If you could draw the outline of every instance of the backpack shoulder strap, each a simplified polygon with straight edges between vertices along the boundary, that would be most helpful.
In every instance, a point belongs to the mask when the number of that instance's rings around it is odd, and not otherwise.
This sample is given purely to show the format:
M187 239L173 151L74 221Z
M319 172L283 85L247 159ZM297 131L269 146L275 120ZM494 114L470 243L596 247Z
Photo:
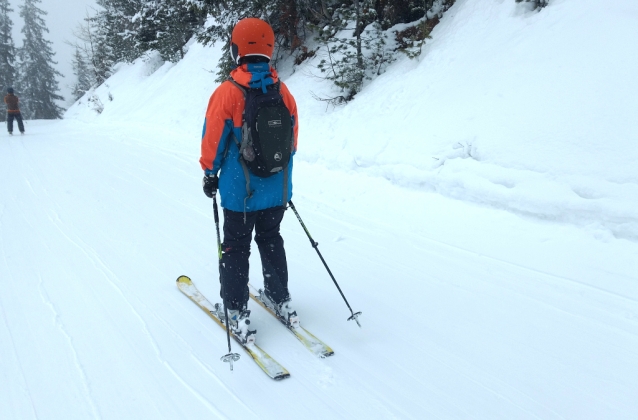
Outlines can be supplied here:
M246 88L245 88L238 83L230 76L229 75L228 81L229 81L239 89L243 94L245 98L247 93Z
M244 199L244 223L246 223L246 212L247 200L253 196L253 193L250 186L250 176L249 171L245 162L242 156L242 152L244 147L246 147L246 140L242 138L242 142L239 142L234 132L233 126L231 129L231 134L233 138L239 149L239 161L243 171L246 181L246 195ZM247 94L246 89L229 76L228 80L238 88L242 93L245 99ZM245 137L248 134L244 134L246 129L246 123L244 117L244 113L242 113L242 137ZM228 143L225 152L226 155L228 151Z
M247 90L233 79L230 75L227 80L237 87L242 93L245 99L246 99L247 94ZM242 148L242 142L239 141L235 135L234 132L231 126L231 133L233 137L235 142L240 149ZM244 130L245 120L245 112L246 111L242 112L242 131Z

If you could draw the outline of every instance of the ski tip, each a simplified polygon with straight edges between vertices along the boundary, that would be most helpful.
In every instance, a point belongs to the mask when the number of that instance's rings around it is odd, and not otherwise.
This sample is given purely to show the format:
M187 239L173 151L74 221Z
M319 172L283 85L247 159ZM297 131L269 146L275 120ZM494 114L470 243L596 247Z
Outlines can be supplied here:
M182 275L178 277L176 281L177 283L188 284L192 284L192 282L190 278L184 275Z

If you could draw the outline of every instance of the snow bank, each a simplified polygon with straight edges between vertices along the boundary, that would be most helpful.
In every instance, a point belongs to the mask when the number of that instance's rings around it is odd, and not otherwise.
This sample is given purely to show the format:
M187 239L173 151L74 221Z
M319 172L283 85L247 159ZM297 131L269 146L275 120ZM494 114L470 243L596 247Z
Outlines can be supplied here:
M286 80L299 104L301 134L297 158L338 170L357 171L384 178L404 187L438 192L444 195L557 222L586 226L599 234L638 240L638 128L635 121L638 114L638 55L630 51L638 42L638 3L616 0L612 8L608 2L555 0L540 12L530 12L526 6L512 1L458 0L438 25L419 60L400 59L362 91L352 103L333 110L313 97L335 94L330 83L319 78L316 65L322 54L298 67ZM93 120L100 124L137 123L153 130L169 131L177 142L198 142L207 100L216 85L214 72L221 48L192 44L185 59L175 65L162 63L152 56L119 68L116 74L95 91L105 108L98 118L84 98L67 112L66 117Z
M194 141L199 141L205 108L211 93L217 85L214 81L216 77L216 67L221 55L221 49L217 47L205 47L192 41L188 44L188 52L183 60L176 64L163 62L157 53L138 58L133 64L119 64L114 74L103 84L93 91L89 92L65 112L65 117L94 122L101 125L115 125L124 126L134 123L164 132L168 131L178 136L186 136ZM99 102L103 107L101 113L96 112L95 102L90 100L92 96L99 98Z

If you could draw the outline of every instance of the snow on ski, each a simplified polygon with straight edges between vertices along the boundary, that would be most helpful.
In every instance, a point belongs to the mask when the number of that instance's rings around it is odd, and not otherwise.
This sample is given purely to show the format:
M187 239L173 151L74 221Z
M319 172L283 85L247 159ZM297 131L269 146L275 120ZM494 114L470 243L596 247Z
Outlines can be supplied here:
M256 289L255 287L249 284L250 297L277 319L310 351L318 357L325 358L333 355L334 351L329 346L302 327L294 328L290 326L282 319L278 317L276 313L267 306L260 298L261 290Z
M278 380L284 379L290 377L290 373L285 368L259 347L255 344L242 344L240 340L231 332L231 336L236 340L253 359L256 363L267 375L273 379ZM189 277L185 276L180 276L177 280L177 285L180 290L203 310L221 327L226 330L225 324L219 316L215 305L211 304L195 286Z

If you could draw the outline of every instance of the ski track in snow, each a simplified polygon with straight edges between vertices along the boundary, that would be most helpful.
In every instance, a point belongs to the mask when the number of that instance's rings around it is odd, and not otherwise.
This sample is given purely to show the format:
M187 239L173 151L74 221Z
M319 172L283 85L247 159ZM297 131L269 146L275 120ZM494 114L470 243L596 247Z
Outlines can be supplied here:
M52 322L66 340L71 353L74 365L80 377L85 397L89 404L94 417L98 419L103 418L98 407L93 398L90 382L81 361L75 346L73 338L69 335L65 328L55 304L51 300L46 291L41 273L36 269L38 281L38 292L42 301L49 309L52 314ZM43 196L50 198L52 203L55 207L55 201L43 186L44 185L37 172L30 163L34 161L23 141L21 141L22 151L27 157L18 160L29 164L29 172L35 181L41 186L39 189L44 194L39 194L33 186L33 182L26 178L25 181L36 202ZM49 218L52 222L59 221L58 213L51 208ZM31 224L29 218L25 215L30 214L26 211L23 213L26 224ZM49 248L44 237L40 235L40 241ZM32 228L33 232L39 231L34 225Z
M33 399L29 391L28 382L24 370L22 360L19 355L21 354L16 345L10 325L7 322L7 316L3 305L0 305L0 311L2 315L2 320L8 334L12 352L16 362L20 375L18 386L21 388L23 396L30 401L29 407L34 418L38 417ZM7 269L7 271L10 275L9 265L6 259L6 255L4 243L0 241L2 245L2 251L3 261ZM12 295L12 284L17 280L11 275L10 278L6 280L8 284L8 295ZM18 384L13 383L14 387ZM2 231L0 224L0 232Z
M218 418L228 418L215 408L211 402L189 385L187 381L177 373L168 361L163 357L161 349L153 335L150 331L147 321L136 308L137 305L143 308L148 309L144 303L140 300L136 298L136 306L128 296L136 296L129 291L123 292L123 284L98 255L96 251L79 238L70 238L67 233L68 228L65 228L57 216L53 222L62 235L71 243L86 255L86 256L102 274L112 288L116 290L121 297L127 304L129 308L142 327L148 342L152 347L155 353L157 360L186 388L200 401ZM172 329L171 332L176 333Z
M584 295L585 291L603 294L606 308L616 308L622 306L629 308L637 309L638 301L634 299L591 285L576 280L561 276L554 275L543 271L533 269L516 264L497 258L481 255L480 258L490 260L499 265L510 266L523 273L530 273L537 274L531 284L537 283L549 286L556 282L565 284L564 288L570 290L572 295ZM612 328L633 337L638 337L638 334L633 333L601 322L595 319L589 318L562 308L556 304L549 303L531 294L520 291L520 284L517 284L518 290L508 286L507 283L502 283L501 287L507 287L510 292L514 293L524 299L532 300L538 304L569 315L578 318L585 319L589 322L599 323L607 328ZM638 327L638 322L633 322L634 314L622 316L618 314L611 315L618 320L627 320ZM452 247L460 251L476 256L476 254L470 251L464 250L462 248ZM479 277L475 281L480 281L486 284L492 283ZM445 279L439 279L440 282L447 283ZM517 278L528 277L528 276L523 274Z
M38 288L41 299L47 305L51 311L53 316L53 322L67 341L74 363L82 382L86 399L89 403L92 411L95 418L99 419L103 418L93 398L91 386L88 377L79 357L72 338L67 332L62 322L53 302L49 298L46 292L41 275L39 275L39 281Z
M512 262L499 257L481 254L467 248L439 240L422 236L416 233L407 230L402 232L402 237L410 237L416 242L431 244L451 251L459 255L458 259L481 261L489 261L494 265L499 267L498 271L515 271L512 275L518 278L534 277L532 285L537 282L548 286L556 283L563 284L562 288L570 291L570 294L582 295L587 294L603 294L599 298L607 309L623 308L623 314L614 313L614 317L618 319L632 322L634 326L638 326L638 300L628 296L572 278L558 275ZM522 297L532 299L544 305L549 303L533 297L533 295L515 291L509 284L504 282L500 285L508 288ZM335 223L344 224L343 219L324 213L323 216ZM582 316L577 314L562 310L564 312L574 316ZM555 309L561 310L558 306L554 305L549 305ZM364 228L353 228L361 232ZM488 282L479 277L478 281ZM446 279L438 279L445 284ZM387 230L392 231L392 227L388 226ZM330 208L319 203L317 204L323 207ZM521 284L516 285L519 289Z
M553 416L551 418L560 419L564 418L547 406L516 388L493 377L487 371L479 371L477 375L469 375L467 371L477 371L477 367L466 364L460 359L456 360L457 364L447 363L441 358L433 354L431 349L424 349L424 355L432 359L449 370L467 379L478 386L484 389L497 398L507 401L514 406L529 414L530 418L541 419L533 411L499 391L497 387L506 388L537 408L539 407ZM418 237L417 235L406 232L401 235L412 236L420 242L426 242L435 243L438 247L448 248L453 252L476 258L477 254L464 248L428 238ZM412 370L396 363L392 363L399 371L403 372L403 377L410 377L415 381L441 397L445 395L433 387L428 386L427 382L423 382L423 378L414 375ZM524 299L528 299L552 309L561 311L572 316L578 316L554 306L549 305L542 301L517 290L510 290ZM530 271L536 274L546 275L548 274L534 270L530 270L525 267L496 258L486 258L496 264L508 264L521 271ZM343 219L339 220L329 215L323 214L328 219L346 224ZM472 418L472 412L465 410L461 410L466 418ZM377 383L382 383L384 378L374 374ZM450 284L445 279L436 279L443 284ZM408 413L403 412L401 417L410 417ZM561 280L569 281L569 279L551 276ZM397 412L403 411L398 407L394 407ZM387 401L386 405L392 405L392 401ZM577 286L587 286L577 282ZM487 282L479 277L478 281ZM427 413L438 418L434 413ZM499 387L488 384L490 382ZM368 386L364 382L362 386Z
M122 289L122 283L101 258L96 251L76 235L72 236L73 226L65 223L61 220L59 207L56 202L55 197L51 196L45 188L40 186L45 185L39 177L33 167L29 164L29 168L26 172L32 175L22 178L35 202L45 201L51 204L46 210L48 219L62 237L81 252L93 265L97 271L127 304L129 309L141 325L147 341L152 347L159 362L169 372L204 405L208 408L209 412L217 418L228 418L222 413L215 406L175 371L169 362L162 356L162 352L157 342L149 329L147 321L136 308L128 296L136 296L129 291L125 292ZM48 296L41 274L38 275L39 280L38 289L41 299L53 314L53 322L67 341L77 370L83 384L86 400L90 403L94 418L103 418L91 395L91 386L74 345L74 340L67 332L55 305ZM25 155L18 160L23 163L35 161L22 141L20 154ZM33 232L38 232L38 227L33 225L28 211L23 211L22 216L25 223L30 226ZM206 372L223 387L223 383L207 368ZM39 235L39 240L50 250L45 237ZM184 343L188 343L172 329L169 330ZM136 298L136 304L146 308L140 300ZM6 253L3 253L5 265L9 266L6 260ZM204 367L206 365L198 359L199 364ZM155 313L154 315L157 319L162 320ZM134 177L141 182L142 178ZM2 205L3 213L6 206ZM14 147L14 152L19 153ZM194 354L190 355L197 358ZM28 391L24 392L29 395Z
M539 392L532 392L488 365L468 357L468 352L455 347L428 320L417 322L418 333L426 338L417 352L412 341L401 334L404 328L389 333L385 340L395 340L395 345L386 348L375 345L370 349L385 352L396 346L396 353L358 354L356 347L365 343L369 328L383 328L370 307L360 306L364 295L351 294L352 287L343 267L350 260L397 278L410 278L419 270L404 261L383 245L399 234L409 253L427 257L431 269L414 290L426 297L432 285L465 296L475 295L488 301L506 299L577 328L579 341L583 339L582 332L592 328L637 344L635 319L631 311L636 302L633 298L593 285L495 257L449 241L443 241L369 215L353 212L349 202L326 203L322 198L301 196L301 215L351 301L354 310L364 309L363 331L349 324L342 326L344 307L296 220L288 218L282 229L287 240L292 272L303 268L310 277L321 277L321 290L329 291L339 313L337 330L318 322L318 315L306 308L307 327L336 348L334 359L312 360L305 350L292 343L288 332L271 325L267 315L255 313L262 339L273 355L288 354L280 360L294 373L287 385L256 382L253 388L269 394L274 387L296 385L305 399L310 397L314 409L336 418L347 418L360 413L362 407L381 418L418 418L417 412L430 418L472 418L478 412L495 414L493 408L500 405L520 419L569 419ZM92 267L91 281L85 282L88 300L100 303L91 310L105 314L114 327L124 320L140 334L140 343L133 342L124 330L111 340L128 342L129 348L148 348L146 364L152 359L174 379L169 381L190 393L209 414L219 418L233 418L187 371L165 352L180 349L180 363L187 359L205 380L248 417L261 417L263 408L255 406L254 398L239 394L233 381L227 381L227 366L216 366L218 357L203 357L200 345L165 314L179 314L193 330L210 331L210 340L224 347L222 331L174 290L174 297L162 305L153 304L146 295L162 298L142 283L125 281L117 256L95 248L103 236L88 236L64 198L48 188L59 183L54 176L46 180L31 166L16 173L30 197L10 204L19 209L21 223L37 234L30 240L47 248L55 257L63 249L73 250ZM211 222L211 215L189 201L175 200L172 194L152 183L124 161L113 174L99 178L107 194L99 201L82 203L92 213L90 205L117 208L123 224L108 229L124 229L149 216L139 212L140 203L116 192L125 183L146 192L153 210L155 202L167 201L165 210ZM39 295L53 316L52 321L67 342L87 404L94 417L109 418L94 399L91 375L84 367L91 357L79 351L41 270L36 265ZM526 351L546 358L561 369L572 372L572 366L539 343ZM416 400L385 392L385 388L406 386L426 392L427 398ZM589 388L572 382L571 389L601 407L607 404ZM484 401L460 406L450 387L459 387L465 395L481 395ZM157 242L171 242L170 225L147 231ZM141 146L120 144L120 154L132 156L154 153L154 148L143 151ZM102 287L112 289L123 304L115 317ZM505 344L497 326L482 326L488 338ZM236 369L258 375L245 354ZM24 150L16 155L21 162L31 162L40 159ZM167 275L156 265L144 277L159 278ZM510 337L514 349L529 345L526 339ZM359 391L347 399L333 391L346 388ZM457 260L465 263L454 271L440 272L438 265L452 267ZM0 229L6 229L7 204L3 204ZM175 171L188 181L198 183L178 165ZM209 297L215 296L216 290L206 281L202 286ZM625 345L615 341L609 344L622 354L627 351ZM3 241L3 265L12 267ZM415 367L404 362L404 351L418 363ZM171 155L160 153L162 157L162 166L170 166ZM368 305L377 305L383 297L372 295ZM372 361L385 369L377 371L366 366ZM370 278L373 288L379 287L381 278ZM139 259L138 265L154 264L153 260ZM439 377L448 379L440 385L430 379ZM91 156L90 146L77 151ZM312 260L298 261L298 252ZM621 380L614 386L624 388L627 382ZM183 244L179 244L187 254L193 251ZM389 255L378 259L375 250ZM79 167L79 180L87 177ZM148 380L160 378L157 370ZM74 268L61 266L69 275ZM89 189L74 193L83 197ZM215 260L210 260L211 269L216 270ZM45 218L49 227L37 223ZM214 243L211 228L209 244ZM300 282L291 284L298 291ZM170 392L167 382L163 392ZM306 300L302 292L299 302Z
M409 232L402 232L401 237L413 237L423 243L436 243L438 247L450 250L451 254L460 254L459 260L467 261L471 266L480 266L489 261L490 271L501 272L506 272L509 279L517 279L517 283L498 281L499 287L503 286L511 293L537 305L569 316L582 321L583 325L592 324L608 329L620 332L638 345L636 338L636 324L631 315L627 316L619 313L624 310L635 310L634 299L563 276L554 275L542 270L533 269L498 258L494 258L460 247L416 235ZM609 311L609 320L604 322L592 317L590 312L587 316L564 308L565 302L558 303L555 299L550 299L548 303L537 292L542 289L553 290L559 290L566 296L578 296L594 298L594 302L600 302L599 309ZM527 395L527 399L540 407L545 407L547 413L555 418L564 418L558 413L540 401L536 402L534 397ZM488 286L501 277L485 276L479 275L473 278L478 281ZM435 279L442 284L449 285L451 279L441 278L434 274L429 274L430 278ZM616 328L615 321L629 322L625 328ZM331 218L329 212L322 212L322 217ZM488 374L483 372L480 377L489 378ZM495 394L502 395L496 390L492 390ZM470 293L473 289L467 289L459 285ZM341 223L348 224L343 219L343 213ZM510 388L515 392L521 392L514 388ZM617 350L625 351L624 347ZM477 383L483 382L477 379ZM458 259L453 257L449 260ZM595 395L590 397L596 399Z

